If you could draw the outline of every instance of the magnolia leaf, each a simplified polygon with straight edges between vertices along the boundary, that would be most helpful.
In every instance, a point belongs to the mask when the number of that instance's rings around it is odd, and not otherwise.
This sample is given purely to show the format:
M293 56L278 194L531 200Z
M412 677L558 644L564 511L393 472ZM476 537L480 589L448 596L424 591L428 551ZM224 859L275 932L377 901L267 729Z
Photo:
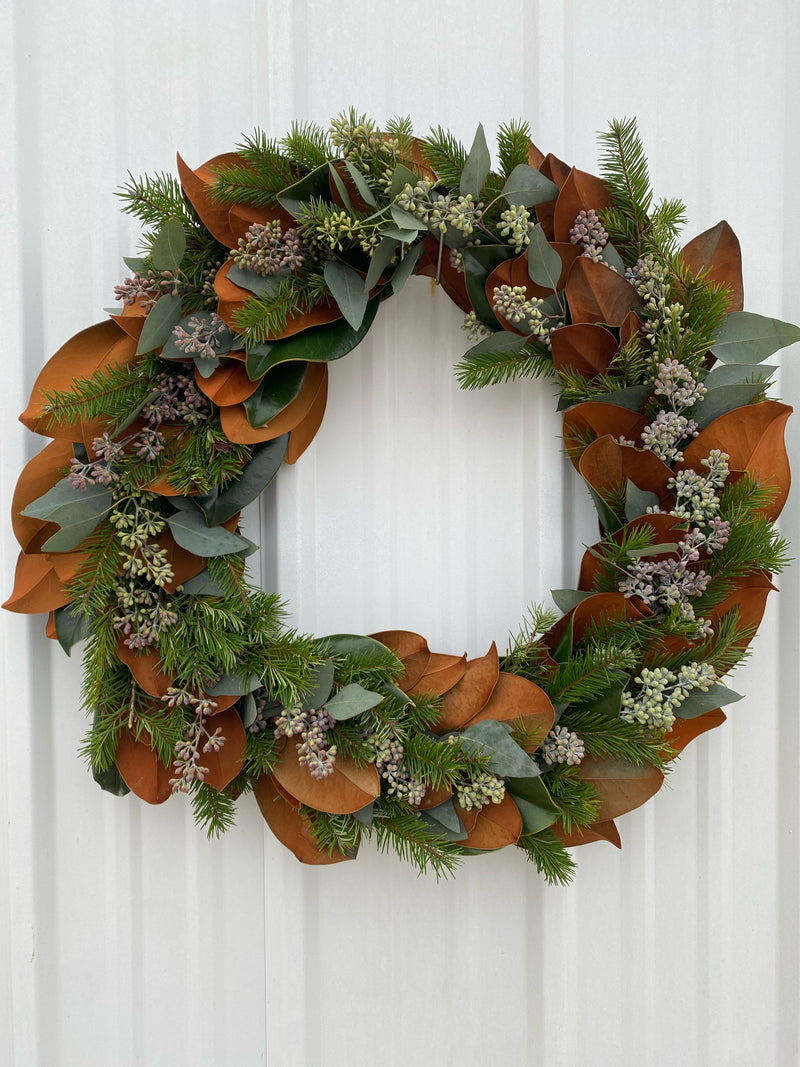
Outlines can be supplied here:
M340 721L352 718L376 706L385 698L382 694L370 691L365 689L357 683L350 683L339 690L326 704L326 710L331 718Z
M149 312L145 320L136 351L136 356L148 353L164 345L169 339L174 328L181 321L181 300L179 296L165 295L158 299Z
M562 270L562 260L558 253L549 243L540 224L537 223L530 235L530 242L528 248L528 274L534 284L556 291Z
M558 663L564 663L570 658L573 646L574 638L574 616L569 619L561 636L552 652L553 659Z
M275 476L281 465L288 445L289 433L271 440L254 445L250 459L238 476L224 483L223 487L216 487L208 494L193 498L194 502L202 509L208 526L220 525L257 498Z
M392 276L391 283L392 290L394 294L398 294L405 285L408 279L412 274L423 251L423 244L419 243L407 251L396 268Z
M371 827L373 822L374 800L357 811L352 813L353 817L360 823L366 827Z
M448 840L455 841L463 840L467 835L466 828L456 812L452 797L442 803L420 812L421 818L438 834Z
M516 253L509 245L480 245L466 247L463 252L464 270L463 278L471 305L479 319L492 330L497 330L501 325L495 316L486 294L486 282L490 274L501 262L515 257Z
M210 575L207 569L204 569L196 575L181 584L184 592L193 596L225 596L229 594L229 588Z
M348 213L352 214L353 210L352 203L346 186L341 176L332 162L328 164L330 176L332 178L343 204L343 206Z
M624 525L593 487L587 483L588 488L598 515L600 523L605 533L614 533Z
M351 634L336 634L316 639L321 648L328 650L336 655L343 656L368 654L379 651L385 654L388 647L369 637Z
M635 549L629 549L626 554L632 559L636 559L644 557L651 557L676 552L676 544L673 542L655 544Z
M231 532L219 525L211 527L207 526L202 512L198 511L181 510L166 519L177 545L196 555L207 558L237 553L249 547L250 543L247 539Z
M173 217L166 220L157 233L152 248L151 257L154 270L176 272L180 267L186 248L186 239L183 227L179 219Z
M377 205L374 195L364 176L353 163L349 161L345 161L345 165L361 197L369 206L376 207Z
M550 591L552 599L562 614L566 614L580 602L593 594L591 591L587 592L573 589L557 589Z
M104 770L100 770L96 768L92 767L92 776L95 782L105 791L117 796L125 796L131 791L120 774L119 769L116 763L112 762L110 766Z
M529 208L538 203L554 200L558 197L558 187L536 169L525 164L518 164L510 173L503 187L501 194L509 204Z
M541 777L533 778L510 778L505 779L506 792L510 794L521 814L524 834L535 834L553 824L560 817L560 810L553 801Z
M482 339L465 353L463 359L469 361L477 356L490 355L510 356L522 353L528 344L529 338L513 333L505 331L500 331Z
M800 340L800 327L784 321L748 312L734 312L727 315L722 324L718 338L711 347L711 351L722 363L758 364L775 352Z
M699 689L692 690L675 711L678 718L683 719L692 719L709 711L721 708L742 699L742 695L719 683L715 683L705 692ZM667 745L669 741L668 735L666 739Z
M641 489L633 483L632 479L626 479L625 517L629 522L647 513L648 507L658 507L660 498L654 493Z
M760 380L765 386L777 370L777 366L760 364L761 365L730 363L717 365L702 381L707 390L711 391L718 387L737 384L750 384Z
M395 256L397 247L397 241L390 237L383 237L379 245L373 250L368 271L363 285L365 293L369 293L372 288L377 284L382 274L388 267Z
M229 672L224 672L213 687L206 689L208 696L241 696L251 693L261 686L261 680L256 674L250 673L245 676L239 675Z
M462 749L469 753L488 757L488 768L499 776L534 777L540 774L539 768L529 755L514 741L506 727L495 720L488 719L473 724L454 737Z
M255 428L266 425L294 400L299 396L305 383L309 366L308 362L293 361L277 365L266 373L257 389L243 401L249 424Z
M76 605L72 603L55 609L53 615L57 639L64 651L69 655L74 645L88 637L91 631L91 625L95 617L94 613L90 611L75 611Z
M335 669L333 661L329 659L316 667L312 673L310 683L312 687L309 693L303 700L301 706L303 711L317 710L323 707L327 702L333 688Z
M399 230L418 231L428 231L428 224L417 218L416 216L394 204L390 207L390 213Z
M479 124L471 147L462 170L459 188L460 195L466 197L471 195L476 204L480 197L480 194L491 167L491 159L484 132L483 126Z
M741 407L745 407L756 399L764 394L767 387L764 383L758 383L722 385L709 390L703 399L694 406L691 416L701 430L720 416Z
M277 194L277 200L290 214L296 218L302 213L301 207L313 198L322 199L326 201L330 201L329 164L325 162L305 176L295 184L286 188Z
M257 704L251 692L245 695L240 703L240 712L243 726L247 731L255 722L258 715L258 711Z
M619 720L622 703L622 696L626 683L622 681L610 687L598 697L590 701L580 704L580 711L589 713L605 715L614 720Z

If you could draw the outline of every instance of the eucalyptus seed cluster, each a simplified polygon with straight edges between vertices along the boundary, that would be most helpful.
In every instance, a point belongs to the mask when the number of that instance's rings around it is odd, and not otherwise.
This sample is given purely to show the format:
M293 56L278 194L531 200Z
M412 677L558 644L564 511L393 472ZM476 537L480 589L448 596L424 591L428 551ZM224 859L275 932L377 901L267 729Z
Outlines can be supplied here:
M189 791L194 781L203 781L209 769L201 765L201 753L217 752L222 748L226 740L219 726L212 734L206 726L207 717L211 716L218 705L206 696L198 696L180 687L170 686L161 700L170 708L183 707L192 708L194 717L184 728L184 737L175 746L174 766L177 773L170 781L173 793Z
M620 717L625 722L638 724L654 731L670 730L675 721L675 712L693 690L707 691L718 680L712 664L701 662L694 662L682 667L676 675L663 667L651 669L644 667L634 681L640 688L634 693L627 690L623 693Z
M296 271L303 267L306 261L304 245L297 229L291 227L284 232L279 221L275 220L266 224L252 223L245 237L239 238L237 249L232 252L233 261L241 269L253 272L264 277L270 277L282 270Z
M297 706L290 708L284 708L274 720L274 734L275 738L300 736L300 741L296 746L299 756L299 764L307 767L311 776L317 780L321 780L333 773L337 752L337 746L330 743L329 732L335 725L335 721L329 716L324 708L304 710Z
M534 228L535 223L529 210L525 206L512 204L500 214L501 226L499 230L500 235L508 238L507 243L513 246L515 253L520 254L530 241L530 234Z
M303 226L303 235L306 240L310 228L311 239L317 241L326 251L328 259L331 251L342 251L348 243L359 247L370 256L380 242L381 238L375 226L365 226L362 220L342 209L328 209L314 215L309 214Z
M173 609L172 601L163 597L159 590L143 589L130 582L126 585L117 585L115 589L117 612L113 617L114 629L122 631L124 645L137 651L156 643L163 632L178 622L178 615Z
M684 306L677 302L670 302L670 270L666 263L658 260L651 254L639 259L634 267L628 268L624 274L644 303L644 307L650 314L649 320L644 323L642 330L651 346L655 347L662 338L680 339L686 314Z
M620 582L618 588L627 597L638 596L656 615L663 616L677 610L680 619L699 622L703 631L707 629L704 621L696 618L691 601L705 591L711 578L709 574L701 569L693 569L692 565L699 559L699 549L695 543L694 534L690 531L676 547L677 556L671 556L659 561L632 560L628 565L626 578Z
M652 451L667 463L679 462L684 458L680 446L685 439L699 436L698 423L683 413L704 399L707 388L682 364L676 359L669 358L657 364L653 390L654 395L665 399L667 407L658 412L657 416L643 431L641 437L643 446Z
M73 488L85 491L88 485L99 485L107 487L120 481L120 473L116 468L123 459L132 453L138 460L153 461L164 448L164 439L156 429L145 427L120 441L113 441L105 431L101 437L93 438L92 445L94 459L83 462L74 456L70 461L70 471L67 477Z
M419 806L426 792L425 784L411 777L404 763L404 748L398 736L390 731L388 735L368 734L364 739L364 746L382 779L387 782L387 795L396 796L413 806Z
M702 475L690 469L680 471L668 480L668 487L674 491L676 500L672 513L691 522L705 526L713 522L719 513L720 499L718 492L724 485L729 473L729 456L716 448L710 452L707 458L701 460L701 464L708 469L708 475Z
M571 766L579 764L585 756L585 748L584 743L575 732L570 732L565 726L557 726L552 729L545 739L541 747L541 755L544 762L550 766L557 764L565 764Z
M471 194L464 195L450 193L442 194L434 190L435 183L432 179L422 178L413 186L408 182L395 199L397 206L411 214L425 224L432 233L444 235L450 226L464 237L469 237L479 223L482 216L484 206L482 202L476 202Z
M172 331L172 336L176 347L190 355L203 359L215 357L228 330L226 323L213 311L207 315L190 317L187 324L188 330L177 324Z
M394 169L400 157L400 145L399 140L384 133L378 129L373 121L364 116L347 115L343 114L331 121L329 132L330 139L334 147L339 150L343 159L369 174L379 172L378 179L385 187L390 186Z
M158 395L144 405L140 414L153 426L157 426L164 422L170 423L181 422L194 425L209 418L211 411L211 402L199 389L193 376L194 364L178 364L182 370L170 373L164 372L160 374L157 386Z
M155 272L150 268L145 275L137 271L130 277L125 278L122 284L114 287L115 299L121 301L127 306L135 304L138 299L142 308L150 310L158 298L164 295L178 296L181 288L181 280L179 275L169 270Z
M161 589L173 580L174 575L166 550L149 541L164 530L166 524L160 513L151 506L159 501L158 496L145 490L127 488L124 493L112 488L114 504L108 518L116 530L117 539L127 551L122 560L123 571L129 579L144 578Z
M521 327L547 347L551 347L551 332L563 324L563 320L548 315L544 310L544 301L538 298L528 298L524 287L504 284L493 289L493 310L513 324Z
M463 779L455 784L456 796L459 804L465 811L479 811L489 803L500 804L505 796L505 781L490 772L482 772L469 779Z
M602 261L602 253L609 240L609 236L595 210L580 210L569 233L570 243L582 247L581 256L596 261Z
M482 338L488 336L491 332L478 317L475 311L473 310L465 315L461 328L462 330L466 331L468 338L473 341L478 341Z

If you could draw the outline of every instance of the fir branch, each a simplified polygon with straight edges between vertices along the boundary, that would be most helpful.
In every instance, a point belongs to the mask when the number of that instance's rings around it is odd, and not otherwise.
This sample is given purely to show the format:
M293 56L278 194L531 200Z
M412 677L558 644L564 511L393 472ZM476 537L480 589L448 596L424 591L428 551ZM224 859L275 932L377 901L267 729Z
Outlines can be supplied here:
M352 814L339 815L331 814L303 805L300 809L300 814L308 819L319 848L332 856L337 852L352 858L357 853L365 828Z
M527 165L528 161L530 142L530 128L527 121L517 120L511 120L508 122L500 125L498 135L498 151L501 167L502 176L506 179L516 166L523 164Z
M577 767L562 765L546 773L544 779L549 794L555 805L559 808L560 818L566 832L570 833L573 828L585 827L597 820L600 806L599 796L596 788L582 778Z
M120 425L141 408L157 385L159 376L159 361L154 357L142 357L131 363L106 367L97 371L88 378L77 378L73 380L71 389L46 393L44 411L50 418L48 425L63 421L104 419L111 425Z
M598 698L610 688L619 683L621 674L627 674L635 669L637 658L636 652L629 646L609 642L573 651L572 656L558 667L542 686L554 704L586 702Z
M455 375L462 389L478 389L524 378L537 378L543 376L553 376L555 371L550 350L531 339L522 351L512 354L502 349L482 352L464 359L455 365Z
M301 169L285 156L279 141L269 139L262 130L257 129L237 147L243 163L223 165L217 168L217 183L210 188L211 198L219 202L238 203L250 203L260 206L268 206L274 203L279 192L296 182L301 175Z
M565 709L558 724L576 733L583 742L587 756L617 758L636 765L648 764L663 769L662 751L664 742L661 736L645 730L639 726L591 709L578 707Z
M235 798L228 788L218 791L207 783L196 780L191 793L191 804L194 818L197 825L205 829L208 838L217 838L235 824L236 804Z
M546 665L549 658L549 652L539 637L553 627L558 619L557 613L541 604L530 605L517 633L511 636L511 643L501 665L502 670L525 677L532 681L550 673L551 668Z
M412 863L421 874L432 868L437 879L453 874L459 863L463 848L436 833L429 823L425 822L418 813L411 812L401 803L390 798L382 797L375 802L371 832L375 837L379 851L385 852L392 848L402 860Z
M314 294L301 277L295 274L282 278L274 291L260 295L253 295L233 315L233 327L242 337L246 347L259 343L263 343L283 333L290 317L307 312L313 307L315 301Z
M562 843L551 830L547 829L533 835L522 835L516 845L525 852L529 860L535 863L538 872L545 877L548 884L566 886L571 882L577 865Z
M458 188L467 157L467 152L463 145L447 130L439 126L432 129L428 137L421 142L423 154L439 180L446 186Z
M200 225L198 217L192 207L184 197L180 182L173 175L161 173L136 179L129 171L127 183L115 193L123 202L122 209L124 213L136 216L148 227L158 228L171 217L178 217L186 229L193 231Z
M290 131L278 142L286 158L301 170L313 170L332 159L332 153L326 132L318 125L311 121L303 123L294 121L291 125Z
M472 778L488 770L489 757L481 754L465 751L459 744L441 740L422 734L410 734L404 741L404 764L412 779L421 781L433 789L452 787L463 777Z

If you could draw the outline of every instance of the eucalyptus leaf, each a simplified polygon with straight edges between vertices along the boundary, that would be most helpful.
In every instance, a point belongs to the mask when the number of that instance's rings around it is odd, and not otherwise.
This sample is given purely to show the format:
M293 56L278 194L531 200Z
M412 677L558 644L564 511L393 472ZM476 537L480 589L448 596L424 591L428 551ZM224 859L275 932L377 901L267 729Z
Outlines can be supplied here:
M257 498L275 476L279 470L288 446L289 436L288 432L275 439L254 445L250 459L238 476L213 489L210 493L193 498L204 514L208 526L220 525Z
M303 711L317 710L324 706L330 697L334 681L335 667L333 661L329 659L316 667L312 673L310 691L303 701L301 706Z
M221 526L207 527L203 513L199 510L193 511L182 510L166 519L175 540L179 546L198 556L208 558L237 553L249 548L251 542L237 534L232 533Z
M201 357L196 355L192 357L198 372L205 379L209 378L220 365L220 361L218 357Z
M487 757L487 767L499 776L534 777L539 775L540 771L534 760L513 739L505 726L498 721L487 719L469 726L459 734L455 735L457 744L466 752Z
M50 536L42 547L44 551L63 552L73 550L88 536L92 533L104 516L112 508L113 498L109 489L99 485L87 485L85 490L74 488L65 477L42 496L33 501L22 511L23 515L43 519L58 524L62 529Z
M412 170L407 167L403 164L398 164L395 168L392 176L392 180L389 192L389 196L394 199L402 192L406 185L410 184L412 188L419 182L419 176Z
M359 683L351 683L341 688L326 704L326 710L329 716L338 721L350 719L376 706L384 700L383 694L364 689Z
M214 686L206 690L209 696L216 696L245 695L261 687L261 679L254 673L243 676L228 672L224 672Z
M63 650L69 655L76 644L89 636L91 631L91 625L95 617L93 611L75 611L76 604L72 603L53 610L53 615L57 638Z
M367 294L377 284L382 274L389 266L396 253L397 247L397 241L390 237L383 237L380 243L373 252L366 278L363 284L364 290Z
M718 338L709 350L723 363L758 364L778 350L800 341L800 327L778 319L763 316L749 312L734 312L727 315L723 321Z
M467 836L467 831L456 810L452 799L448 799L442 803L421 811L420 816L436 833L447 840L456 841L464 840Z
M587 713L604 715L615 721L619 719L622 705L622 695L624 691L628 676L623 676L623 680L611 686L596 698L580 704L580 710Z
M275 366L265 374L256 390L243 401L249 424L255 428L265 426L299 396L306 378L309 365L307 362L291 361Z
M180 297L167 294L160 297L147 314L137 348L136 355L142 355L153 351L164 345L169 339L175 326L180 322L182 309Z
M227 596L229 591L227 587L210 575L207 569L203 569L200 573L185 581L182 586L184 592L193 596Z
M401 208L397 205L393 204L390 209L390 213L398 228L402 230L428 231L428 225L411 213Z
M405 244L410 244L415 240L418 235L419 231L410 229L400 228L394 225L389 225L382 227L379 231L382 237L391 239L395 244L399 242Z
M677 553L677 546L673 543L662 543L645 546L641 548L629 549L627 555L633 559L658 556L667 553Z
M146 274L148 269L148 264L146 259L138 257L123 257L123 261L125 264L133 273Z
M368 302L361 326L356 331L345 321L340 319L326 325L306 330L289 338L252 347L248 355L247 371L252 380L259 378L274 366L292 361L331 362L339 359L350 352L361 342L371 326L378 308L379 300L377 296Z
M227 276L229 280L241 288L258 295L272 295L278 290L283 279L289 275L289 270L283 270L269 276L263 276L253 271L244 269L235 264L230 267Z
M468 350L463 357L467 361L481 355L490 354L512 355L519 354L525 349L529 339L520 335L502 330L484 338Z
M345 184L341 176L332 162L328 164L330 177L332 179L341 198L345 209L348 213L352 214L353 209L349 194Z
M301 217L303 205L308 203L312 198L330 201L329 166L326 161L294 184L286 188L277 194L277 200L294 218Z
M325 262L323 270L325 282L339 307L344 317L354 330L358 330L363 321L368 301L368 295L364 290L363 280L357 272L338 260Z
M522 818L523 834L535 834L553 824L560 816L561 812L554 803L541 777L524 779L514 778L506 778L506 791L511 796L519 810Z
M648 507L654 507L659 505L659 498L656 493L640 489L630 478L626 482L625 517L629 522L647 513Z
M716 366L703 380L704 387L710 391L722 386L741 384L749 384L759 381L766 386L776 371L778 366L759 364L760 365L728 363Z
M485 181L490 171L491 159L482 124L479 124L471 147L466 159L461 175L459 189L460 194L465 197L471 196L477 204Z
M471 304L478 318L493 331L503 326L498 320L486 295L485 287L489 274L502 262L515 257L514 249L507 245L495 244L497 245L482 245L466 247L463 252L464 268L464 281Z
M158 231L152 247L151 258L154 270L176 272L180 267L186 248L186 238L182 223L175 216L166 220Z
M381 684L382 689L386 695L393 698L399 702L403 708L411 707L415 706L413 698L400 689L390 681L386 681Z
M518 164L510 173L505 183L501 194L509 204L529 208L539 203L555 200L559 191L557 186L537 170L526 164Z
M612 243L608 242L601 251L601 260L612 267L623 277L625 276L626 266L622 258L617 250Z
M557 589L549 591L553 600L557 607L562 613L562 615L566 614L589 596L593 595L592 592L570 589Z
M553 659L559 663L564 663L570 658L574 642L574 617L571 617L568 622L561 637L552 653Z
M765 392L766 386L760 383L722 385L709 390L703 399L692 408L691 416L701 430L720 416L741 407L745 407Z
M592 397L593 401L605 403L635 411L641 411L651 391L650 386L632 386L602 394L597 394ZM569 402L566 407L573 406Z
M329 650L332 654L342 656L361 655L378 651L384 654L388 651L387 647L374 639L366 636L351 634L336 634L316 639L318 645Z
M423 251L423 247L422 243L418 243L406 252L394 271L391 281L392 292L397 295L404 287L408 279L412 274Z
M528 246L528 275L535 284L553 290L557 289L562 269L561 257L549 243L540 224L537 223L530 235L530 242Z
M350 161L345 161L345 165L362 199L370 206L377 207L377 203L373 193L364 176L355 165Z
M719 683L715 683L705 692L699 689L692 690L676 710L676 716L681 719L691 719L710 711L729 705L742 699L742 695ZM665 742L669 744L668 734Z
M255 723L258 716L257 704L251 692L245 695L240 703L240 710L243 728L247 731Z

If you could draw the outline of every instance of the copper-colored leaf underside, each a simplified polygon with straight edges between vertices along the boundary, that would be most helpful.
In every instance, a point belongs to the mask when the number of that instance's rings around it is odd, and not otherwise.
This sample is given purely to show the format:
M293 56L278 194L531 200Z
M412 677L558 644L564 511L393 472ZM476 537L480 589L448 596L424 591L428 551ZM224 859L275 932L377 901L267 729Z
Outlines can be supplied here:
M591 443L606 436L613 438L615 443L619 437L638 442L647 421L645 415L635 411L600 401L586 401L569 409L564 413L562 433L567 453L574 467L579 470L581 459L588 449L587 440Z
M506 794L499 804L489 803L479 810L468 812L456 802L454 806L467 831L467 837L458 843L467 847L482 851L489 851L515 844L522 833L522 820L519 810L510 795Z
M602 326L590 323L578 323L573 325L565 326L553 331L551 339L554 365L558 371L572 370L589 379L606 373L618 349L617 342L613 334Z
M619 444L612 436L606 435L598 438L585 449L578 463L578 470L587 482L602 498L607 499L625 488L628 479L641 490L655 493L663 510L668 510L673 501L673 495L667 483L674 472L652 451Z
M151 804L161 804L171 797L170 778L175 776L174 768L163 765L159 760L156 752L151 746L145 733L140 740L136 740L134 734L126 729L119 734L115 758L121 776L130 789L141 799Z
M70 599L64 592L62 580L57 573L52 562L51 554L26 554L20 552L16 567L14 585L11 595L2 606L9 611L28 614L45 613L69 603Z
M337 814L351 813L360 810L376 798L380 792L380 777L374 765L359 767L348 757L337 758L332 775L320 780L314 779L306 766L300 765L296 742L292 739L288 739L283 749L280 760L273 770L273 775L286 791L302 803L321 811Z
M677 753L682 752L688 744L703 734L721 725L726 719L725 713L720 709L715 709L691 719L677 719L665 739L665 746ZM676 758L670 754L669 759Z
M593 209L599 212L609 206L610 200L607 188L599 178L587 172L572 168L560 190L554 212L554 232L557 241L570 242L570 231L574 225L577 215L582 211Z
M11 505L12 526L15 536L23 551L31 553L39 550L44 542L59 529L58 524L20 514L28 505L51 489L64 476L63 471L68 466L73 455L72 444L65 440L52 440L26 464L17 482Z
M630 283L600 262L581 257L575 260L566 283L566 294L573 323L601 323L612 326L620 326L634 306L641 306L641 301Z
M434 728L438 732L443 732L461 729L479 713L489 701L499 677L499 659L496 646L494 642L485 656L468 661L464 673L458 682L445 693L440 713Z
M253 791L262 815L277 839L295 855L297 859L304 863L316 865L332 864L353 858L336 850L331 854L321 849L307 818L285 799L278 784L271 775L263 775L256 783Z
M219 298L217 312L220 318L230 326L235 329L234 318L238 310L253 296L251 292L235 284L228 276L229 272L233 265L233 260L227 260L217 273L214 282L214 288ZM287 319L285 328L279 332L269 336L268 340L278 340L292 336L310 328L327 324L341 318L341 311L333 298L318 301L310 310L290 315Z
M223 407L240 403L251 396L259 386L260 380L251 380L243 363L237 360L216 368L209 377L204 378L196 368L195 380L199 389L219 407Z
M651 515L643 515L629 522L612 536L613 541L620 545L632 533L645 527L651 531L650 545L672 544L676 545L681 542L686 532L686 522L669 513L656 513ZM592 590L603 569L603 563L594 553L600 549L599 542L583 553L577 589ZM648 561L657 561L672 553L666 552L655 556L648 556Z
M544 690L528 680L506 672L500 672L489 701L464 725L468 725L489 719L517 725L532 739L533 746L537 748L554 724L554 710L551 702Z
M560 822L552 827L553 832L566 847L574 847L597 841L606 841L621 849L621 839L617 828L613 820L597 821L585 828L574 827L568 833Z
M640 806L658 792L664 779L663 772L649 765L635 765L621 760L586 757L578 767L579 776L597 789L600 801L597 821L606 822Z
M729 299L728 312L741 311L744 305L744 299L741 250L738 239L729 224L724 220L694 238L682 249L682 257L685 265L695 276L705 271L707 280L716 285L725 286L731 290Z

